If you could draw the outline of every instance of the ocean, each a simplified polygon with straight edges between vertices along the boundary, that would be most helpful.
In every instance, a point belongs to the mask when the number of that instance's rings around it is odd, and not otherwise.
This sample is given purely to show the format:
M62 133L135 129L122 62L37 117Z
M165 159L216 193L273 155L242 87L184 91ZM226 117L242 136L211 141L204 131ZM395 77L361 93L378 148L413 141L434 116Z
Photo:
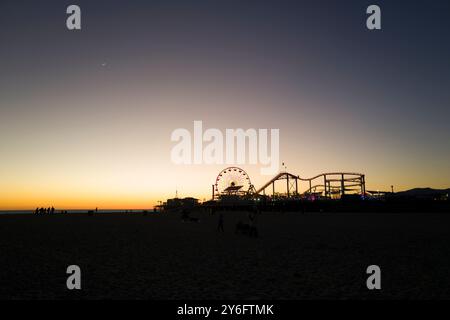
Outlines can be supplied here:
M147 211L148 213L152 213L154 209L107 209L101 210L99 209L97 213L101 214L104 213L141 213ZM0 210L0 215L11 214L34 214L34 210ZM88 213L88 211L92 211L94 209L68 209L63 211L67 211L67 214ZM57 214L61 213L61 209L55 209L55 214Z

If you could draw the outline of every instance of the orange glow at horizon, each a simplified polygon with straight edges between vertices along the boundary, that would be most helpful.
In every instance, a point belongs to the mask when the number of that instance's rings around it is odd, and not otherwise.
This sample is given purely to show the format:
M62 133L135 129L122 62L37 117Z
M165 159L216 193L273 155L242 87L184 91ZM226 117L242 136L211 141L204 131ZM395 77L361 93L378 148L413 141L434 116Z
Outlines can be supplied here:
M24 97L9 106L0 119L0 149L2 156L0 171L0 209L30 209L53 206L64 209L87 209L97 207L107 209L146 209L175 196L176 189L180 197L192 196L202 200L211 198L211 188L217 174L228 165L176 165L171 162L170 151L175 143L170 141L171 132L179 127L193 131L193 120L202 120L205 128L216 128L224 132L226 128L280 129L280 161L286 162L289 172L307 178L321 173L337 171L365 173L366 177L366 190L389 190L392 184L397 191L418 187L449 188L450 170L448 166L448 150L444 148L433 150L425 143L415 140L409 135L393 134L387 126L381 132L378 125L370 125L373 115L345 114L343 106L320 97L296 96L283 91L267 89L263 86L254 88L226 85L220 88L203 83L173 87L169 84L149 89L145 81L130 82L128 93L121 91L121 83L94 87L85 87L79 92L37 92ZM247 171L256 189L273 177L260 175L260 166L237 165ZM31 105L33 112L22 112L22 105ZM279 110L288 110L273 116L274 105ZM179 110L190 110L188 116Z
M175 166L162 170L157 174L155 170L144 175L140 174L124 176L106 177L98 174L95 179L79 176L71 177L67 176L61 180L46 180L46 183L39 183L38 178L30 183L10 183L7 189L4 183L0 184L2 192L0 196L0 210L31 210L37 207L46 207L53 206L58 209L93 209L97 207L101 209L149 209L163 201L169 198L174 198L177 191L179 197L193 196L201 201L211 199L211 186L214 182L217 174L223 166ZM380 190L389 191L391 183L385 183L382 178L374 176L366 172L367 190ZM272 176L260 176L258 166L242 166L249 174L253 183L257 188L269 180ZM409 185L394 184L395 191L401 191L416 186L425 186L418 180L411 180ZM441 188L447 188L446 181L442 179L432 187ZM296 168L291 166L291 172L299 172ZM312 175L300 175L307 178ZM299 185L300 190L306 186ZM62 181L66 181L63 185Z

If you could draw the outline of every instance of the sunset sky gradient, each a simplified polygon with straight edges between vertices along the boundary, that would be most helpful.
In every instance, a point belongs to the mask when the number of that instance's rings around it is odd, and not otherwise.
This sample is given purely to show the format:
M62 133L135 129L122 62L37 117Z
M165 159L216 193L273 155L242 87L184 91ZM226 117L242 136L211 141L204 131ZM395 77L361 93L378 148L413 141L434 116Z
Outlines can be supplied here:
M52 205L58 208L148 208L176 194L208 199L216 176L224 165L175 166L170 160L171 132L178 128L193 129L193 120L202 120L205 128L280 128L280 157L290 172L306 177L329 171L365 172L368 190L389 190L392 184L397 191L417 187L450 188L450 23L450 1L376 1L382 10L382 31L370 32L365 28L365 10L373 1L281 1L81 1L20 1L2 0L0 4L0 209L25 209ZM66 6L77 3L82 9L82 31L68 31L65 26ZM243 165L257 188L272 177L260 175L259 166Z

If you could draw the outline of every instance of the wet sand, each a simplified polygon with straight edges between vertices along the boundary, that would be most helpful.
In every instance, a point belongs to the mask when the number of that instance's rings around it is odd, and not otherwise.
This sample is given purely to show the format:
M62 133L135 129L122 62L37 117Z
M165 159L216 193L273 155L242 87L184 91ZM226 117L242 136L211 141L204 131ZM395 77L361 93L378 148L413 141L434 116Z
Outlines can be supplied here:
M258 222L260 237L256 239L234 233L235 222L245 219L246 213L226 212L225 217L225 234L216 232L218 215L192 214L201 219L199 223L182 223L178 214L125 214L36 216L26 215L0 215L0 299L242 299L343 299L347 298L366 299L421 299L450 298L450 214L434 214L314 213L304 215L295 213L263 213ZM369 291L366 287L366 267L372 264L380 265L382 272L382 291ZM82 291L66 290L66 267L73 264L80 266L82 273Z

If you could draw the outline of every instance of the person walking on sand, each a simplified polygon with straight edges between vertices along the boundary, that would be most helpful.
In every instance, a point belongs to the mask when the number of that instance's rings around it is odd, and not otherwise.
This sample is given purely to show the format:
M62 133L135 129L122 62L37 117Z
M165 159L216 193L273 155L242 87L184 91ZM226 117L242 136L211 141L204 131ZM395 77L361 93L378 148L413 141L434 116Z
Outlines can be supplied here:
M249 232L250 237L258 237L257 220L257 219L260 214L260 210L256 205L253 209L253 213L252 211L249 215L250 225L250 234Z
M223 215L224 214L220 213L218 222L217 231L222 232L224 232L224 228L223 221L224 223Z

